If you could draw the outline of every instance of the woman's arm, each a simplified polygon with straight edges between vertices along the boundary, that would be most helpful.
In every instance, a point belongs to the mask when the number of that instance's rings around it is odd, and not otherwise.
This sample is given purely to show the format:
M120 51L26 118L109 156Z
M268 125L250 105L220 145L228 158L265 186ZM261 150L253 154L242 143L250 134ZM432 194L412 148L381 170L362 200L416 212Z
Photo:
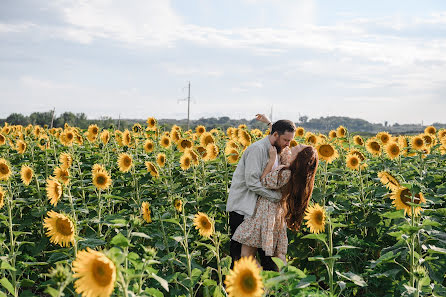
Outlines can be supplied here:
M268 124L268 128L271 129L272 125L272 123L266 115L262 114L256 114L256 119L261 122Z
M277 151L276 147L272 146L271 146L269 150L269 159L267 164L261 176L260 180L262 180L272 169L274 165L275 161L277 157Z

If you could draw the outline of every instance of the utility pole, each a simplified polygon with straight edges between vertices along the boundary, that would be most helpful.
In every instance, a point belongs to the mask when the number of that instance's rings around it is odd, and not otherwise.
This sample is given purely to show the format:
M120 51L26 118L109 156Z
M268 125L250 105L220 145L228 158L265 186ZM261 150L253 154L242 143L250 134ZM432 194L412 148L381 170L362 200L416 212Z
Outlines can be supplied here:
M118 122L118 131L120 128L120 115L119 113Z
M273 106L272 104L270 111L270 120L273 124Z
M187 118L187 130L191 129L190 128L190 98L191 100L190 95L190 80L188 83L188 97L184 99L180 99L177 101L186 101L186 100L188 101Z
M53 107L52 113L52 117L51 122L50 129L54 128L53 127L54 116L55 112L55 108Z

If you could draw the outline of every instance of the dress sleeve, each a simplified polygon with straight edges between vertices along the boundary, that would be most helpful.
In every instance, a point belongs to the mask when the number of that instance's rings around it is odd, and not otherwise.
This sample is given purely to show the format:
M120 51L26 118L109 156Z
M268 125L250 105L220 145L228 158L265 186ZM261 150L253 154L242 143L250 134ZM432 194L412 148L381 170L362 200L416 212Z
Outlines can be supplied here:
M265 188L272 189L279 189L281 188L289 181L290 177L290 173L291 173L289 169L282 169L278 170L274 170L269 173L261 180L262 184Z

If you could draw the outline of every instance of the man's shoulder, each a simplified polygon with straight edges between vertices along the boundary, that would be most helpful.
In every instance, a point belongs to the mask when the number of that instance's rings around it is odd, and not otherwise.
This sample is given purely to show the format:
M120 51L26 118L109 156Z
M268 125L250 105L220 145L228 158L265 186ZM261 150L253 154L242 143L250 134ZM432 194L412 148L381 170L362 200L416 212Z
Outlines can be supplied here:
M251 151L255 150L255 151L265 148L265 138L261 139L253 143L249 146L248 147L246 150L247 151Z

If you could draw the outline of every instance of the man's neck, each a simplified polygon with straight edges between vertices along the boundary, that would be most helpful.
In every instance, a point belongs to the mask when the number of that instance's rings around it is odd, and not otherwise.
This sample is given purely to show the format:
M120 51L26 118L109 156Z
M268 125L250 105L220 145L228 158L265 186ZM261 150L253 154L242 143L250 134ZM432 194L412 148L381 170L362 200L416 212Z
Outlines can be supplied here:
M274 145L275 140L274 137L275 136L269 135L268 134L268 138L269 140L271 145Z

